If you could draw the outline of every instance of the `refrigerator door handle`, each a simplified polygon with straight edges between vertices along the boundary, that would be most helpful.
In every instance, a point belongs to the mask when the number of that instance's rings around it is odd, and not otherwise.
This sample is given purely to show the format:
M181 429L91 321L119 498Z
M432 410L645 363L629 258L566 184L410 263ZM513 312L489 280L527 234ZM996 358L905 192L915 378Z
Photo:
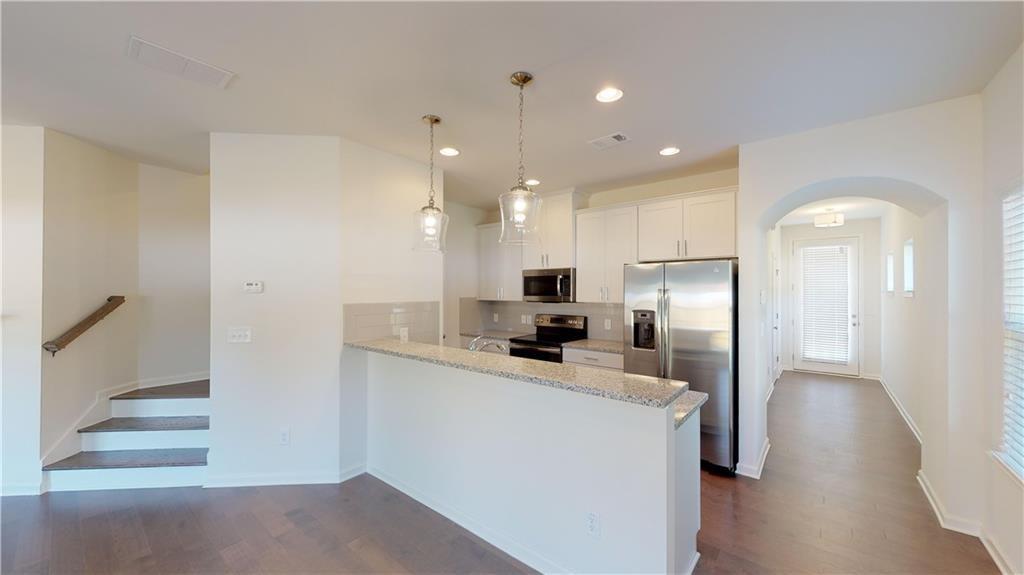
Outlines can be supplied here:
M662 328L664 305L664 290L659 288L657 291L657 301L655 315L655 345L658 365L657 370L657 377L662 378L665 376L664 365L664 356L665 342L663 338L663 326Z
M664 373L663 378L670 378L672 371L672 348L670 340L670 318L671 296L671 290L667 288L662 290L662 303L661 326L663 331L662 338L664 353L662 361L662 369Z

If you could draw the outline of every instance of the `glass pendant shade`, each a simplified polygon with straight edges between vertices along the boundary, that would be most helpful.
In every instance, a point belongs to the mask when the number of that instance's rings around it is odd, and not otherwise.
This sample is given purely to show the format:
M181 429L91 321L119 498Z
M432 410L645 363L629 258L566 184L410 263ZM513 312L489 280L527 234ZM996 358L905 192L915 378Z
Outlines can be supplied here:
M424 207L414 213L416 235L414 249L418 251L432 251L441 252L445 251L446 234L449 221L449 216L437 207L429 205Z
M540 211L542 199L525 185L518 185L499 196L499 205L502 225L499 242L504 244L519 245L530 243L536 240L538 235Z

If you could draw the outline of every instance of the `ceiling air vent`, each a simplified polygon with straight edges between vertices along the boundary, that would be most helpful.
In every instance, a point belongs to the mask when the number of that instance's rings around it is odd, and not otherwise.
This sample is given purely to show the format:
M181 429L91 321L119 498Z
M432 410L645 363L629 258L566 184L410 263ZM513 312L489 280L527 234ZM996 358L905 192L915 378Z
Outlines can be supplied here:
M629 137L620 132L618 132L589 141L588 143L594 147L602 150L629 141Z
M234 73L183 55L132 35L129 42L128 53L129 57L147 66L203 84L225 88L235 75Z

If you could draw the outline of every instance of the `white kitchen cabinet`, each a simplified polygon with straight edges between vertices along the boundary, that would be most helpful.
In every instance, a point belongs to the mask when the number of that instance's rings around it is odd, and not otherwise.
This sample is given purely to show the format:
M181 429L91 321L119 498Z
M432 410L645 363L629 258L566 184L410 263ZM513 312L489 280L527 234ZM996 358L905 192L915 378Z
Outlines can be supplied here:
M538 241L523 245L523 269L548 269L573 267L573 229L575 206L575 192L567 192L543 196L540 217L538 224Z
M478 252L478 300L497 300L522 301L522 247L518 246L500 244L500 223L498 224L485 224L477 227Z
M577 215L576 230L576 302L623 303L623 265L637 262L637 206L585 212Z
M683 258L731 257L735 255L735 195L732 191L728 191L685 198L682 200L684 245L683 250Z
M587 365L591 366L620 371L624 369L624 356L621 354L593 351L571 348L563 348L563 362L568 363Z
M683 228L683 199L673 199L671 200L642 204L638 206L638 257L640 261L651 261L674 260L682 258Z

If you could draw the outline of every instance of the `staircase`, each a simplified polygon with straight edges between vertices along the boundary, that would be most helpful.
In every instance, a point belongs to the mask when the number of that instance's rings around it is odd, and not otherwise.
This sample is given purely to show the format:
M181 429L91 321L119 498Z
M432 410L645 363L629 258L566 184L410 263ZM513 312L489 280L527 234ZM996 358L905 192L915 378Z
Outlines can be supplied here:
M139 389L110 398L112 418L78 429L82 451L43 467L44 475L50 491L61 491L202 485L206 478L209 420L209 380Z

